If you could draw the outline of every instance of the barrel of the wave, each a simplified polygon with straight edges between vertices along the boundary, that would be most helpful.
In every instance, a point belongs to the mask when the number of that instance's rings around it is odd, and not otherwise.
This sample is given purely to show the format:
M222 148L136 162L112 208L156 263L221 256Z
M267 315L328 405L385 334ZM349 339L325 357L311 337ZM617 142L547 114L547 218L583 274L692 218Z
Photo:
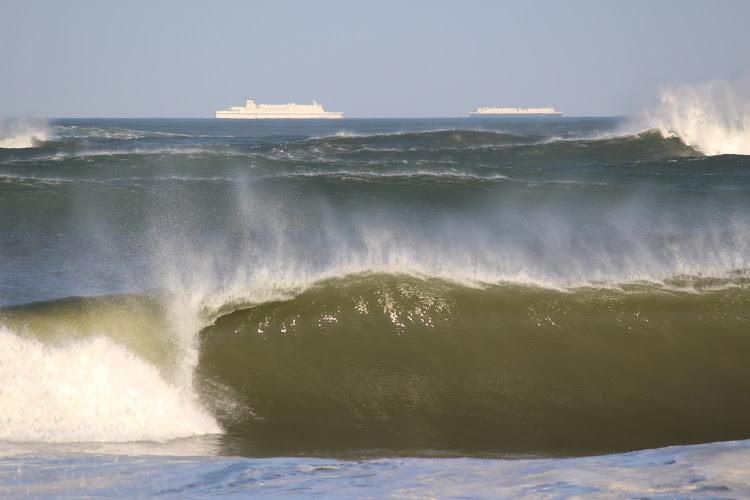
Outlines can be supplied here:
M750 378L750 369L744 360L750 341L744 333L750 325L750 295L742 288L696 291L671 291L647 284L627 292L617 289L579 289L560 291L519 284L472 288L441 281L380 275L335 278L286 302L268 303L231 312L203 331L199 371L206 398L211 391L234 402L221 417L228 432L227 451L238 453L311 453L317 450L346 451L382 448L429 454L431 449L459 453L498 453L587 454L743 438L750 433L745 417L750 405L743 395Z

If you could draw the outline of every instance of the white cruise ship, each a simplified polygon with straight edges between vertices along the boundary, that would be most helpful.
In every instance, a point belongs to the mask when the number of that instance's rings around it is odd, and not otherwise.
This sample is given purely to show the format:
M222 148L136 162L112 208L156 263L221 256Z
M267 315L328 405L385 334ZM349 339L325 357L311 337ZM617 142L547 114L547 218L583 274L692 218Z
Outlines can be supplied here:
M293 103L276 105L272 104L257 104L251 99L247 99L245 106L233 106L226 110L222 110L216 111L216 118L223 119L336 119L344 117L342 112L330 112L324 111L322 106L314 101L312 105L301 105Z
M470 116L562 116L563 113L556 111L553 107L539 108L508 108L482 107L474 110L469 113Z

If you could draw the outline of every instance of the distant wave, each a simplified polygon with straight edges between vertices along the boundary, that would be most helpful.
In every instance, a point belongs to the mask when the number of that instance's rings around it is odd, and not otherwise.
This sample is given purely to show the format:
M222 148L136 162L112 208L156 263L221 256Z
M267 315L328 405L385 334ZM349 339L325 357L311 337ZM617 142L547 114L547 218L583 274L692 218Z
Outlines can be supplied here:
M51 131L47 122L42 119L24 119L0 120L0 149L21 149L37 147L51 136Z
M66 138L80 138L113 139L135 140L150 137L168 138L169 137L191 137L190 135L174 133L154 131L150 131L113 126L107 127L103 127L72 125L58 125L54 127L58 136Z
M288 160L325 162L334 163L340 161L348 162L373 160L380 165L387 163L392 166L399 160L411 164L421 161L431 164L448 163L464 165L472 160L526 164L532 162L558 164L563 161L584 157L588 163L592 154L596 154L597 159L608 163L625 161L663 158L673 156L680 157L697 155L696 149L670 136L664 135L653 127L649 129L625 130L599 135L575 134L548 137L469 129L433 130L393 134L355 135L341 134L258 148L254 152L268 157Z
M341 132L328 136L305 138L279 143L272 139L251 145L237 145L219 135L197 145L193 136L114 127L49 126L40 123L14 122L0 130L0 148L38 148L40 154L50 154L52 159L79 157L135 155L208 155L215 159L261 159L286 162L347 163L361 166L370 163L395 167L398 162L410 165L463 164L472 159L510 161L523 164L551 162L555 164L599 152L597 158L606 162L674 156L691 156L698 150L705 153L704 149L659 125L650 122L632 130L594 135L576 133L559 136L526 135L506 132L469 129L430 130L379 134L350 134ZM39 160L35 157L12 157L13 161Z
M319 137L284 145L296 149L315 149L320 152L335 153L349 153L365 150L386 152L391 151L399 151L403 152L415 150L450 149L462 149L478 147L493 147L523 144L529 144L540 141L540 137L532 137L497 131L488 131L468 129L444 129L382 134L352 134L340 132L331 136Z

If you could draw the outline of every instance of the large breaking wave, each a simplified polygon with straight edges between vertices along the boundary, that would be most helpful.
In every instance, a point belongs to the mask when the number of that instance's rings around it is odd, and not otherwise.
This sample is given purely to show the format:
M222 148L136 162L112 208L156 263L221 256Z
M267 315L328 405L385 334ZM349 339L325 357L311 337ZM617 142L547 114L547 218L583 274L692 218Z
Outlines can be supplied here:
M386 448L407 453L406 447L462 453L590 453L746 436L744 391L750 378L745 367L750 236L745 158L737 156L707 157L680 137L666 137L655 129L618 135L610 120L548 123L553 132L540 134L532 122L491 131L454 128L350 134L329 131L319 134L242 136L165 133L159 123L107 126L56 126L54 137L32 148L0 151L1 269L2 312L0 417L7 425L1 440L104 441L159 440L224 431L225 453L308 453ZM196 123L200 131L219 125Z

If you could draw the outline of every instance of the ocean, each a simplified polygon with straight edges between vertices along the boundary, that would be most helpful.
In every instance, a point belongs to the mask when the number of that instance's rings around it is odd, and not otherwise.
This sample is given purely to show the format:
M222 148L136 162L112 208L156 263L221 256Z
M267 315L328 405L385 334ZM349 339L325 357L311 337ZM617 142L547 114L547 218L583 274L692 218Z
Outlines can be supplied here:
M661 121L624 118L246 120L182 119L91 119L7 120L0 131L0 496L11 498L109 497L476 498L737 498L750 496L750 155L748 129L726 121L692 128L662 112Z

